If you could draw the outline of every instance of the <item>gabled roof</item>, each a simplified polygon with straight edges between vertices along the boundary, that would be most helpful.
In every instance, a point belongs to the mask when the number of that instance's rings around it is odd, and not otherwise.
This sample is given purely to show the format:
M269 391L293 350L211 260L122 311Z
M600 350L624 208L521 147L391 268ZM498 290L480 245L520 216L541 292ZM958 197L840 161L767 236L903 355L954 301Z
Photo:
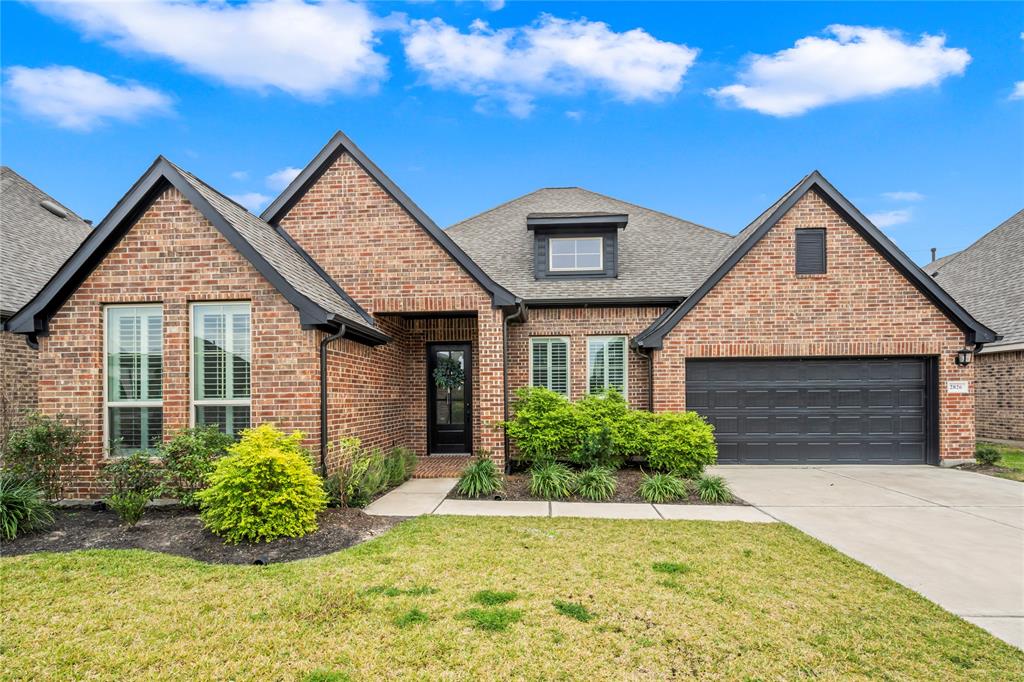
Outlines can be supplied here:
M731 242L729 235L676 217L578 187L539 189L455 224L445 231L498 282L533 305L583 303L659 302L675 306L701 283L708 268ZM535 278L533 236L530 230L530 216L552 214L566 216L614 216L617 221L629 224L618 232L618 277L593 279L553 278L539 279Z
M0 172L0 256L0 319L10 317L33 298L91 231L92 227L80 217L7 166L1 166ZM45 208L45 201L53 210Z
M958 251L946 255L935 260L921 267L928 274L934 276L938 269L948 261L962 252Z
M999 338L994 332L974 318L915 264L818 172L813 171L784 194L733 239L733 243L723 253L700 286L667 317L656 321L632 340L633 346L658 349L662 347L663 339L702 299L805 194L814 190L855 229L871 245L965 332L966 344L991 342Z
M49 319L117 243L157 196L169 186L174 186L299 312L303 326L334 330L344 323L348 337L370 344L385 343L389 338L374 328L371 317L357 305L284 234L252 214L193 175L160 156L34 298L5 325L10 331L35 335L47 333Z
M1024 346L1024 210L1020 210L967 248L942 260L934 271L934 280L958 302L985 324L998 332L1004 338L989 345L987 349L993 351L1009 346Z
M495 307L510 306L517 303L516 297L489 276L410 198L342 132L338 131L325 146L276 199L261 214L262 220L276 226L317 180L343 153L348 153L445 251L476 281L490 294Z

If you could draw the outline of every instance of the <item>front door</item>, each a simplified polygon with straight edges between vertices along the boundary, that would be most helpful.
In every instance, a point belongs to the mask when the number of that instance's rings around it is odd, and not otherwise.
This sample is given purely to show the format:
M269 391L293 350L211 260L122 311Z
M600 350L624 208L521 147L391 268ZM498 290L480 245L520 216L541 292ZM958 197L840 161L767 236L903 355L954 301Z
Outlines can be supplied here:
M427 370L428 442L428 454L472 453L471 383L472 369L470 345L465 343L432 343L427 346Z

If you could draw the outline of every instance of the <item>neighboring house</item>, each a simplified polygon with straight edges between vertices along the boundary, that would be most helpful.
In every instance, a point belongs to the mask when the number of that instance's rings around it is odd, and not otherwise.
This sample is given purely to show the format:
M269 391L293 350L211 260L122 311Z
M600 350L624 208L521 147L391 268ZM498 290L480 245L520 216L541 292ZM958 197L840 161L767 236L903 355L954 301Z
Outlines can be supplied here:
M339 439L358 435L367 446L407 445L422 455L485 451L505 463L507 444L497 424L507 417L511 391L533 383L573 396L616 387L638 408L700 410L716 423L722 462L804 462L955 463L973 454L973 365L956 361L996 335L965 312L816 172L804 178L736 237L578 188L539 190L443 231L340 132L258 218L161 156L40 293L7 324L41 347L44 410L74 414L90 429L77 495L101 494L95 475L110 446L121 452L151 447L174 430L192 424L215 424L231 433L258 421L303 431L329 472L343 465ZM445 387L435 380L435 369L466 379Z
M1024 442L1024 209L1011 217L964 250L930 263L924 268L942 287L979 320L1003 336L999 341L985 345L976 359L976 429L978 438Z
M31 299L74 251L90 231L91 225L5 165L0 170L0 326ZM0 335L0 442L5 442L8 430L26 414L37 408L37 351L29 346L23 337L4 331Z

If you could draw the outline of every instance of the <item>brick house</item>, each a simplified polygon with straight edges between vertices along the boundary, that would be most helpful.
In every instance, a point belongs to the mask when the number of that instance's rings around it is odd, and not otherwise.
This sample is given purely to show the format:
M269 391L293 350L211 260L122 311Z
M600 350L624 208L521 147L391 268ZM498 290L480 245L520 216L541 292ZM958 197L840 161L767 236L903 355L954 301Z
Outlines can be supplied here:
M146 448L189 424L216 424L230 433L260 421L303 431L328 472L344 465L336 442L348 435L374 446L405 445L425 456L466 454L482 449L504 464L508 445L496 424L505 418L513 389L539 384L573 397L609 387L620 389L640 409L698 409L716 423L723 462L960 462L973 452L973 370L969 355L997 335L974 319L880 233L817 172L805 178L736 237L575 187L540 190L442 230L344 135L339 132L260 216L253 215L189 173L160 157L38 295L10 320L7 327L40 347L40 398L45 410L75 414L89 429L90 439L77 476L79 497L97 496L96 470L109 452ZM436 369L454 381L436 382Z
M951 295L985 324L998 331L1003 336L999 341L985 345L975 360L976 390L975 420L978 439L1024 443L1024 209L1012 216L965 249L929 264L925 269Z
M0 168L0 327L23 306L32 299L88 235L91 225L7 166ZM36 409L38 388L37 351L25 343L24 338L6 331L0 331L0 443L6 442L8 430L22 419L26 413Z

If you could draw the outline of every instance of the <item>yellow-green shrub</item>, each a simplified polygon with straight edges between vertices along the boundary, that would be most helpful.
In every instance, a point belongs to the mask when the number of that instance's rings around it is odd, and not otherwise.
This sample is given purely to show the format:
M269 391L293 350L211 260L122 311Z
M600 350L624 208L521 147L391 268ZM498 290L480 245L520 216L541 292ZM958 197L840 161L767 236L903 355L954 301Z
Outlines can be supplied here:
M313 470L309 455L301 446L302 434L298 432L286 435L271 425L265 424L243 432L241 440L228 448L228 455L220 459L208 479L209 487L195 494L201 506L201 517L207 528L230 543L270 541L282 537L299 537L317 529L316 515L325 508L327 499L321 480Z

